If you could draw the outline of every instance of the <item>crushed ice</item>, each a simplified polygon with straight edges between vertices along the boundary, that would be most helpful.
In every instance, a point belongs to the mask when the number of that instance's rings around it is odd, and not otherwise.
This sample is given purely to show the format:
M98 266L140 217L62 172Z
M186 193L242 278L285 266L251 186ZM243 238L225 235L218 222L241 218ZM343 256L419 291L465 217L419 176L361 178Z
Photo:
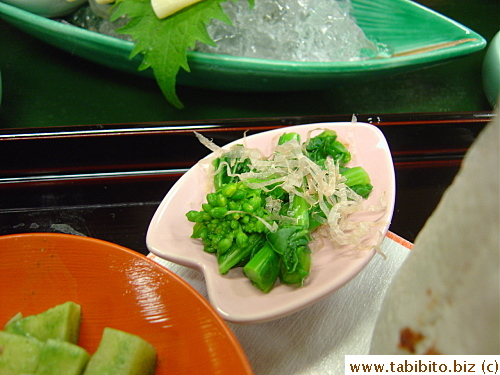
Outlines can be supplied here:
M218 45L214 47L199 43L195 46L198 51L274 60L324 62L331 61L355 61L376 57L378 46L367 38L352 15L352 5L350 0L256 0L254 9L250 9L248 2L240 0L236 2L230 1L221 4L232 21L232 25L228 25L218 20L213 20L206 30ZM123 19L112 23L107 20L108 8L98 7L90 0L90 6L82 8L73 15L70 22L78 26L123 39L130 39L125 35L116 33L116 29L127 22Z

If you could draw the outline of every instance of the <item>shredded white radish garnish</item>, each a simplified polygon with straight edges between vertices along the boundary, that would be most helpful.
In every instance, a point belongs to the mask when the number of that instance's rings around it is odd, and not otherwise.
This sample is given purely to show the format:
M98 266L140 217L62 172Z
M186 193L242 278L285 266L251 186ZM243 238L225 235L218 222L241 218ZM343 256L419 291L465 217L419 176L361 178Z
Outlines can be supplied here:
M202 144L209 149L214 152L218 151L221 147L217 145L199 133L195 131L194 133L195 135Z

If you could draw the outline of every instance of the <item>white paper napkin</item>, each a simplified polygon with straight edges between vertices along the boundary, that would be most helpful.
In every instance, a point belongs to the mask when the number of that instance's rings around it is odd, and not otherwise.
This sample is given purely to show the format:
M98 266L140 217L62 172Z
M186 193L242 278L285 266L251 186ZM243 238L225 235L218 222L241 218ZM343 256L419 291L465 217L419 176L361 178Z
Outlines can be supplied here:
M389 232L382 245L382 250L388 258L384 259L380 255L376 255L364 270L342 288L319 302L289 316L273 321L261 324L247 325L228 324L238 339L249 360L255 375L314 375L344 374L344 355L368 354L375 324L385 293L395 274L409 253L410 243ZM203 275L199 272L170 262L151 254L151 258L171 270L185 280L206 298L208 297Z

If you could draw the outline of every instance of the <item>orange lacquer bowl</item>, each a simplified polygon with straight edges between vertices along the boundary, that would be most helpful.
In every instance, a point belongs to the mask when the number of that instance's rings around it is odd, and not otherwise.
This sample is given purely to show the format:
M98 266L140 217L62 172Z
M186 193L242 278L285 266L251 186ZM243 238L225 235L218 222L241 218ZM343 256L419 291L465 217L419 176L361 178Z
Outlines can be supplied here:
M82 306L82 319L79 344L92 353L96 350L104 328L111 327L139 335L155 346L158 354L157 374L252 374L250 366L237 340L226 324L204 298L184 281L170 271L141 254L112 243L90 238L63 234L38 233L0 236L0 330L17 311L26 315L35 314L53 306L68 301L74 301Z

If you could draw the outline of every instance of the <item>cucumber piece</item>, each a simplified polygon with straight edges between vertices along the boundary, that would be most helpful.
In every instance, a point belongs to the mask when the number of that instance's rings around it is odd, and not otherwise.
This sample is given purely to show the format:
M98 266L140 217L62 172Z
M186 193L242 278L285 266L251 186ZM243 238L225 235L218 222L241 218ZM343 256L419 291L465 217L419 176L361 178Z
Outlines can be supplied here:
M86 350L74 344L64 341L52 339L48 339L44 344L40 354L38 365L36 369L35 375L52 375L56 374L73 375L81 375L83 372L89 360L90 356Z
M78 340L81 316L81 306L73 302L69 301L51 308L39 314L29 316L16 319L12 319L5 325L5 331L25 336L31 336L44 341L50 338L54 339L58 339L76 344Z
M21 312L19 312L13 316L6 324L6 325L11 324L16 321L22 318L23 318L23 316Z
M22 336L4 331L0 331L0 374L7 375L34 374L37 366L41 351L43 351L44 343L34 338Z
M156 365L156 351L153 346L139 336L112 328L106 327L104 331L98 348L91 358L83 375L151 375L155 373Z

